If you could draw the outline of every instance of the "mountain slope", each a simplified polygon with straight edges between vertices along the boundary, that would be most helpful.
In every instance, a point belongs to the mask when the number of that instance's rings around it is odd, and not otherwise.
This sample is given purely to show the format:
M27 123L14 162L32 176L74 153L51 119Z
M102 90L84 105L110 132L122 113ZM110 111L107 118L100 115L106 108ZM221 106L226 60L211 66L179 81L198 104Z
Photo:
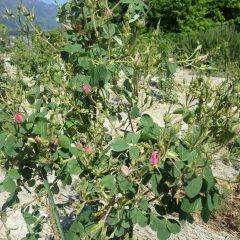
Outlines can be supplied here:
M34 9L34 10L36 17L36 24L47 30L59 27L59 25L56 21L57 8L56 4L53 3L49 4L44 2L40 0L22 0L23 4L24 5L30 10ZM0 0L0 22L7 25L9 27L10 31L16 31L17 27L15 21L12 19L7 19L2 16L5 14L6 7L7 8L12 10L12 12L16 12L17 2L19 1L15 0Z

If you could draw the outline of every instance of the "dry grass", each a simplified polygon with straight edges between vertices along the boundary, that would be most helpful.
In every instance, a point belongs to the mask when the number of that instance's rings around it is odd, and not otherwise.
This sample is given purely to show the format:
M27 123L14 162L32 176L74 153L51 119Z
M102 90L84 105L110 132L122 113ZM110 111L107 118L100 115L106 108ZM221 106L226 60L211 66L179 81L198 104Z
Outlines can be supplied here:
M208 224L214 229L217 230L221 231L223 230L239 236L240 238L240 183L235 183L237 184L233 184L226 186L228 187L223 190L222 198L221 199L221 203L219 207L213 215Z

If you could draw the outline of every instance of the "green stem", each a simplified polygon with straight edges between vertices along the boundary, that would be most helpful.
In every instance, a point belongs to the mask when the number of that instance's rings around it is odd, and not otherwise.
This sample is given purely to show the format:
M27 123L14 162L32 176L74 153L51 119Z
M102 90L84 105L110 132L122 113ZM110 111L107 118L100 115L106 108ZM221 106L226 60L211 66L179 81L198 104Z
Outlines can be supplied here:
M57 208L51 190L47 177L46 172L43 168L41 171L41 174L44 186L47 192L48 199L53 215L54 216L57 227L58 228L61 239L61 240L65 240L63 229L61 224Z
M134 225L130 226L129 231L129 233L128 240L133 240L133 226Z

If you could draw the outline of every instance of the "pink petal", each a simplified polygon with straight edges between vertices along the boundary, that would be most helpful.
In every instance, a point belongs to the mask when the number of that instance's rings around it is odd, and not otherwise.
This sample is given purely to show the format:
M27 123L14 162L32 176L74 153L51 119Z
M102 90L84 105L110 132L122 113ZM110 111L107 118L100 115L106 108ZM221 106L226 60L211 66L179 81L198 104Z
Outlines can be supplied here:
M84 84L83 83L83 87L82 85L83 90L86 94L90 94L91 93L91 89L88 85Z
M151 165L157 165L159 163L159 159L158 152L157 151L153 151L151 155L150 160L149 160Z
M18 123L19 124L23 123L23 117L18 111L16 114L15 112L14 118L14 122Z
M121 171L123 174L127 176L129 173L129 169L126 165L122 165L121 167Z
M89 144L85 146L85 152L88 154L92 153L91 152L91 146Z

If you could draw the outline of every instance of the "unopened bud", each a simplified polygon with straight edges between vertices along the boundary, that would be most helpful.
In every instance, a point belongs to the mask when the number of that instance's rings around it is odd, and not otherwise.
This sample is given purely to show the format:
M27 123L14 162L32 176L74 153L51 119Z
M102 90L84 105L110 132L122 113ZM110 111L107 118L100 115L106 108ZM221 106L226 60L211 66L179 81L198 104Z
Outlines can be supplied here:
M11 17L13 14L11 10L7 8L6 9L6 15Z
M135 56L134 61L136 65L136 66L140 66L141 62L140 54L137 52Z
M91 146L89 144L85 146L85 152L88 154L92 153L91 152Z
M124 165L122 165L121 168L121 172L126 176L130 175L129 174L129 170L128 166Z
M31 21L35 20L35 14L33 12L29 17L30 22Z
M24 5L22 8L23 15L26 16L24 17L30 16L30 12L28 10Z
M168 113L164 114L164 117L163 117L165 125L169 124L171 121L171 115Z
M174 125L172 129L171 129L173 134L177 134L181 129L181 125L182 124L178 123Z
M136 22L136 26L139 28L144 28L145 26L145 20L141 19L142 20L139 20Z
M83 90L86 94L90 94L91 93L91 89L88 85L84 84L83 83L83 87L82 85Z
M153 151L150 158L150 164L156 166L154 165L158 165L159 161L158 151L157 153L157 151Z
M24 123L23 122L23 117L20 113L16 112L18 113L15 113L14 118L14 122L20 124Z

